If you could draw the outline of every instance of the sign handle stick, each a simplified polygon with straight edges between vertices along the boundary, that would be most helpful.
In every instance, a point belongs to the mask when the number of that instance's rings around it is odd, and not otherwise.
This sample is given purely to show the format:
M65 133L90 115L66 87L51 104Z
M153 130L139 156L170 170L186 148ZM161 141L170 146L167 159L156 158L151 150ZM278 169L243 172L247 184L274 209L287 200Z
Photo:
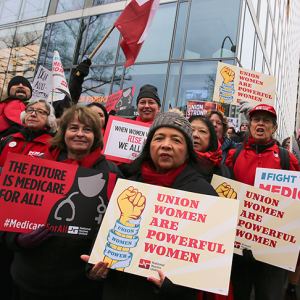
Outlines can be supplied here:
M53 106L53 90L52 88L52 93L51 102L51 106Z
M105 41L108 37L115 27L114 25L113 25L106 34L97 46L93 51L89 57L90 61L99 49L101 46Z

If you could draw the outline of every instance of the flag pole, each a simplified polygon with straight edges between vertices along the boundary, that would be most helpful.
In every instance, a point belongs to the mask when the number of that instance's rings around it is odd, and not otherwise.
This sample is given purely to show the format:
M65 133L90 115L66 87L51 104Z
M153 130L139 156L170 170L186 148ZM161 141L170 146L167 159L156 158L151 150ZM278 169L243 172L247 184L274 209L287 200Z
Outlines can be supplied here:
M90 61L99 49L101 46L105 41L111 33L115 27L114 25L113 25L106 34L94 50L89 57Z

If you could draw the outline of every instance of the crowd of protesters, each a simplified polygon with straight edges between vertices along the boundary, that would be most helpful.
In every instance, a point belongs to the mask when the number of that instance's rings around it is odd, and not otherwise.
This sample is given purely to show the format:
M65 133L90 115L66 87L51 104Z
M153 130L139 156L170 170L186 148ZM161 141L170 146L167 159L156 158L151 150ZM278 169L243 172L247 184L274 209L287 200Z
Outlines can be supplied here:
M144 147L140 155L130 164L108 161L102 153L104 135L109 116L104 106L94 102L84 107L76 105L80 95L83 78L88 75L90 62L86 60L79 65L71 81L70 89L72 100L66 98L55 103L55 108L42 98L29 101L32 91L30 83L23 76L16 76L8 83L8 98L0 103L0 168L4 165L8 153L12 152L116 174L118 178L130 178L130 180L202 194L219 196L210 183L214 174L233 179L250 185L254 184L256 167L300 171L298 160L287 150L283 150L273 136L277 129L277 114L272 106L261 104L247 109L249 121L243 122L238 130L230 126L227 119L220 111L210 111L204 116L193 116L187 119L181 114L173 111L160 113L161 103L156 87L146 83L139 91L136 104L139 115L132 120L151 124ZM228 296L221 296L175 285L159 270L159 280L151 276L146 278L109 269L109 262L100 261L95 265L87 264L92 246L92 240L78 238L53 236L49 228L44 226L29 233L1 232L1 299L42 300L59 299L111 299L115 300L150 299L180 299L249 300L253 287L255 291L255 299L264 300L284 299L291 300L297 299L295 288L299 280L300 267L293 273L271 265L256 261L250 250L244 249L243 256L234 255L231 275L230 292ZM283 147L289 150L290 138L283 140ZM284 286L289 276L288 290L284 291ZM286 151L287 159L283 162L282 151Z

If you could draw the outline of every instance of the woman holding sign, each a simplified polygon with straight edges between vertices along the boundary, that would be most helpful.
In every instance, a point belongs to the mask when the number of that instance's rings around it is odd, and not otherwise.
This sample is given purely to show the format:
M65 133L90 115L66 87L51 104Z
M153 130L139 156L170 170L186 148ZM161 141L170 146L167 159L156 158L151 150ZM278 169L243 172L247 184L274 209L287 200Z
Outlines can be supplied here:
M283 148L280 149L272 136L277 129L277 117L275 109L271 106L264 104L259 104L249 112L250 120L250 129L251 135L245 143L239 149L229 151L226 162L226 166L232 166L237 180L250 185L254 185L255 179L256 168L261 168L282 169L296 171L300 171L298 162L295 156ZM250 299L251 290L253 284L255 289L255 298L267 300L280 299L284 299L284 286L287 275L287 271L274 266L257 261L253 258L252 251L244 249L243 256L235 255L233 260L232 275L232 281L234 296L235 299Z
M80 236L71 237L53 236L48 227L44 226L34 231L26 234L12 233L6 233L6 240L9 247L15 251L15 257L11 269L12 276L20 292L20 298L33 300L56 299L70 299L74 300L91 299L97 299L102 293L102 287L99 283L88 280L85 274L85 263L80 260L80 254L88 252L92 245L92 240L80 238ZM61 119L59 131L52 141L44 156L44 159L70 164L112 173L122 176L117 167L112 163L105 160L105 156L100 153L103 140L98 114L88 108L73 106L65 112ZM95 207L95 215L101 220L105 212L108 200L100 197ZM80 202L81 205L94 205L94 199L90 198L90 202L84 203ZM84 194L78 178L78 182L79 190L75 194ZM76 203L76 211L80 210ZM47 223L52 214L51 210ZM101 210L97 209L101 203ZM105 180L101 179L99 185ZM91 215L92 220L97 219Z
M187 119L174 112L165 112L156 117L150 128L145 145L141 154L131 165L133 173L138 174L130 179L140 182L198 193L209 195L217 195L215 191L212 187L196 169L198 168L196 156L193 147L193 131ZM196 299L198 291L173 284L164 274L161 270L158 271L159 279L157 279L152 276L146 278L119 271L108 269L109 261L101 262L89 268L89 276L93 279L102 279L104 283L103 299L113 299L117 300L130 299L142 299L146 300L159 299L170 299L174 300L179 299ZM88 256L81 256L86 261L88 261ZM138 206L139 200L136 200L137 204Z

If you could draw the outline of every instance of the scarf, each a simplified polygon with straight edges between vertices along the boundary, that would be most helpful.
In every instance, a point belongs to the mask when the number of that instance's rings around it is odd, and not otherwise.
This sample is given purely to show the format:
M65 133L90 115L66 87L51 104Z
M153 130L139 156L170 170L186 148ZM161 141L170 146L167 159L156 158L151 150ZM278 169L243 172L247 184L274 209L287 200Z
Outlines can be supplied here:
M136 121L142 122L145 123L152 124L154 120L152 121L146 121L148 122L142 121L142 120L140 116L139 115L136 119Z
M145 182L146 183L155 185L159 186L168 187L172 186L175 180L187 165L187 162L182 165L170 171L166 174L162 174L158 173L155 169L155 167L152 161L147 161L142 164L141 173L142 171L142 176Z
M222 154L221 145L219 141L218 143L218 147L216 151L210 151L202 153L202 152L195 151L196 153L198 164L205 169L211 169L215 167L215 166L220 167L222 159Z
M66 157L66 159L62 160L61 163L63 163L70 164L87 168L91 168L98 160L101 156L101 147L99 147L89 154L85 156L84 156L82 160L76 160L71 158L67 158L67 153L61 151L61 149L57 148L52 149L54 150L49 150L51 146L46 150L46 151L44 155L44 159L52 160L54 161L58 161L58 158L60 154L61 154Z
M275 144L275 140L272 138L265 142L261 143L258 142L254 140L252 136L251 135L248 139L248 145L252 148L256 150L256 153L260 153L266 149L270 148L271 147Z

